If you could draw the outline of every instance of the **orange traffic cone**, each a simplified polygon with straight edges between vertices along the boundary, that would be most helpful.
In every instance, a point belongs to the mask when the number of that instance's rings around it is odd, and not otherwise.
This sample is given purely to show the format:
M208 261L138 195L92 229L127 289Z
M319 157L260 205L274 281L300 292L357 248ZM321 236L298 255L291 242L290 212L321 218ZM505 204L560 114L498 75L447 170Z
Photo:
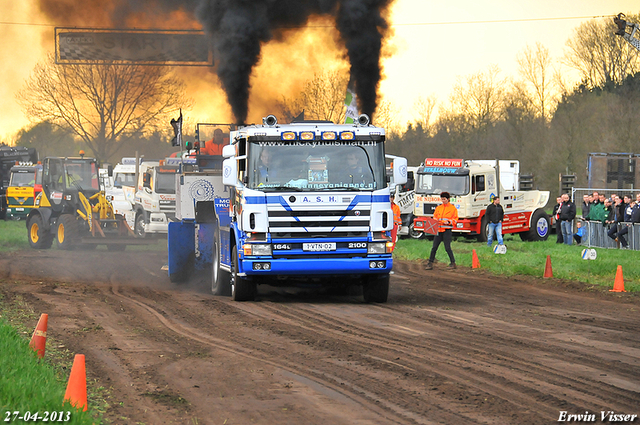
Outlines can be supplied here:
M42 314L33 333L31 341L29 345L33 350L37 352L38 358L43 358L45 353L46 339L47 328L48 320L48 314Z
M543 278L549 278L553 277L552 265L551 264L550 256L548 255L547 257L544 274Z
M609 291L612 292L626 292L624 288L624 283L622 267L621 265L618 265L613 289Z
M87 395L86 380L85 355L81 354L76 354L74 360L64 398L64 401L69 401L71 405L78 409L82 408L83 412L87 410Z
M473 269L480 268L480 263L475 249L473 249L472 254L472 267Z

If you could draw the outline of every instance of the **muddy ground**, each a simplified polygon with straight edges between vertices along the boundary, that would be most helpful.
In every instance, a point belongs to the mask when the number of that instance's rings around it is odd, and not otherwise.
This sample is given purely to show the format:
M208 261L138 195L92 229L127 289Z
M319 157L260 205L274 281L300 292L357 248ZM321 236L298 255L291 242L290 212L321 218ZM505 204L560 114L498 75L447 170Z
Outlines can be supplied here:
M170 283L162 268L166 258L165 252L52 251L18 251L0 256L0 291L8 302L20 294L38 313L49 313L48 334L76 353L85 354L89 380L110 389L110 407L105 416L111 423L180 424L555 424L562 415L595 414L600 424L602 411L640 415L640 298L635 294L619 294L575 283L526 277L498 278L468 267L449 272L441 263L427 273L419 263L396 262L388 304L377 305L364 304L361 295L339 296L316 289L285 290L260 286L257 302L239 303L210 294L204 281L179 286Z

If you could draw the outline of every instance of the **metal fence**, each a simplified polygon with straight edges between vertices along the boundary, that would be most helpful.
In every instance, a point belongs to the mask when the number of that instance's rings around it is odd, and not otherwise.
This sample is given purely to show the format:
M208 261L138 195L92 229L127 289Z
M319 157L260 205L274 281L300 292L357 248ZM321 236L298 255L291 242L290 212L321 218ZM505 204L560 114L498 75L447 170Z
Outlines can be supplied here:
M589 247L595 247L613 249L620 248L621 244L608 236L611 226L616 226L616 224L604 225L600 222L596 221L582 221L582 225L585 229L585 233L580 244ZM630 249L635 250L640 250L640 223L633 224L631 223L621 223L617 224L619 232L624 226L629 226L628 233L624 235Z

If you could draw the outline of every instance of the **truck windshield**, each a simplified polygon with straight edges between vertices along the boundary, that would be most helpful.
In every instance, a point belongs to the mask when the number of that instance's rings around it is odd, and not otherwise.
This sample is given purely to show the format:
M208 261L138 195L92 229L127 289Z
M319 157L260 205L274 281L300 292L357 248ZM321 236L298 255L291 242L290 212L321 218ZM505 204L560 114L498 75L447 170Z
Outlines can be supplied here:
M417 179L416 192L420 194L439 194L444 191L448 192L452 195L465 195L469 193L469 175L446 175L424 174L419 174Z
M176 172L167 173L169 172L159 172L155 174L157 178L155 186L155 192L158 193L171 194L175 194L175 188L176 182L175 180L176 176Z
M16 171L14 170L11 174L10 182L9 186L18 187L32 187L37 182L35 181L36 175L36 170L20 170Z
M368 191L380 189L386 186L384 150L383 142L354 140L356 141L296 141L292 142L278 141L252 141L249 146L247 168L248 188L272 191L292 189L300 191L335 190L361 190Z
M114 174L114 187L118 187L119 188L123 186L135 186L135 173L127 173L119 172Z
M98 175L96 163L92 161L80 160L70 160L64 164L64 180L62 176L59 178L64 181L67 188L74 188L80 190L99 190Z

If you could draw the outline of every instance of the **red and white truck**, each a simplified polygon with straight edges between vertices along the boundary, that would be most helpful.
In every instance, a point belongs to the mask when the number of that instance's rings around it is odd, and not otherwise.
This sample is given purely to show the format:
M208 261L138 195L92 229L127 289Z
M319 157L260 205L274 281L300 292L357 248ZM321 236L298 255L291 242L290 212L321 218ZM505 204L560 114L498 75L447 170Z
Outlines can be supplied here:
M523 240L535 241L547 239L550 231L549 215L543 210L549 199L549 192L536 190L522 191L519 187L519 160L472 160L427 158L417 171L415 189L414 230L425 232L428 228L425 218L432 216L436 207L440 202L440 194L444 191L449 192L451 196L450 201L458 210L459 219L453 233L475 236L481 241L486 241L488 224L485 217L486 209L495 196L499 196L504 210L503 234L518 233Z

